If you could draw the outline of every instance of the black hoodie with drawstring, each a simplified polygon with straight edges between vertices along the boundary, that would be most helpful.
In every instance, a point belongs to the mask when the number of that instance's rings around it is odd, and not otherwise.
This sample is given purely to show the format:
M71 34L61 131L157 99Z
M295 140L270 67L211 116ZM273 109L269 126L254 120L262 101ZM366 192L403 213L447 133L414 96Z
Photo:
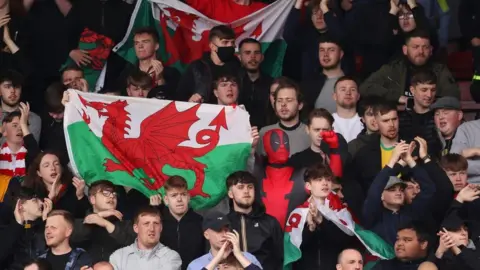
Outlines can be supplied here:
M261 264L264 269L282 269L283 261L283 234L279 222L272 216L268 215L260 204L254 203L252 211L247 214L236 212L232 207L228 217L231 224L231 228L239 233L240 239L240 245L241 249L254 255Z

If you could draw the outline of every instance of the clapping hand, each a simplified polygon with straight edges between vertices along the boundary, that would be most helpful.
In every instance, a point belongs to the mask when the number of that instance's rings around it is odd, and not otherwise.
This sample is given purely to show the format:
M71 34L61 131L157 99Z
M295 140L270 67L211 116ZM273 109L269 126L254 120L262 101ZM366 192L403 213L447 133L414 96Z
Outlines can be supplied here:
M404 142L403 140L396 144L393 150L392 155L388 164L387 165L391 168L393 168L395 165L400 159L402 155L408 151L409 147L409 145Z
M390 0L390 14L395 15L397 15L400 10L399 5L399 0Z
M444 228L443 229L443 230L438 233L437 232L437 236L441 236L440 237L439 245L435 254L437 257L441 258L446 251L456 246L453 238L448 231Z
M20 123L21 125L25 125L28 126L28 121L30 109L29 103L28 102L26 103L20 102L19 107L20 113L21 111Z
M81 200L85 195L85 181L80 179L76 177L73 177L72 182L72 183L76 189L76 195L78 200Z
M58 194L58 186L62 185L61 184L61 179L60 181L61 175L59 172L56 177L56 178L52 184L51 188L49 192L48 198L53 201Z
M478 185L473 184L469 184L461 190L458 194L456 198L457 201L461 203L466 202L470 202L475 200L479 198L480 194L480 186Z
M234 232L228 232L226 235L227 239L230 243L232 247L232 250L234 254L238 254L242 252L240 248L240 246L239 233L235 230L232 231Z
M419 144L419 156L422 160L423 159L428 156L428 145L425 139L422 138L417 136L413 139Z
M162 63L158 60L152 60L151 63L151 65L147 72L154 80L156 82L162 78L163 77L163 73L164 67Z

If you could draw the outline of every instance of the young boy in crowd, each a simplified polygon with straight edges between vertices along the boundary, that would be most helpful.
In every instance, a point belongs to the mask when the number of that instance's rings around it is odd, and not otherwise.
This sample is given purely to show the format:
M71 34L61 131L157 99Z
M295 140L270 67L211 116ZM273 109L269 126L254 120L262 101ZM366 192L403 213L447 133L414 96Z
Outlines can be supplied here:
M303 230L302 243L300 247L302 254L301 259L293 264L293 269L302 269L307 270L312 269L335 269L338 255L352 242L353 238L345 233L336 225L332 222L324 218L317 208L317 204L325 204L328 196L332 193L332 183L334 176L329 166L322 163L317 163L306 170L305 175L305 187L311 194L311 198L301 207L308 207L307 221Z

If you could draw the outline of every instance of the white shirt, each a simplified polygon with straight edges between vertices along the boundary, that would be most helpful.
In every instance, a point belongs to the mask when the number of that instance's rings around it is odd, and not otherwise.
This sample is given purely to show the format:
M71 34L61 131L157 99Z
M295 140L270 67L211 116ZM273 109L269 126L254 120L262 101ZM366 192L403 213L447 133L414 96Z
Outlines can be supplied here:
M347 142L347 143L356 138L361 131L362 131L364 127L358 114L355 114L355 116L351 118L341 118L337 113L333 113L332 115L334 119L334 122L333 127L335 132L339 133L344 137Z

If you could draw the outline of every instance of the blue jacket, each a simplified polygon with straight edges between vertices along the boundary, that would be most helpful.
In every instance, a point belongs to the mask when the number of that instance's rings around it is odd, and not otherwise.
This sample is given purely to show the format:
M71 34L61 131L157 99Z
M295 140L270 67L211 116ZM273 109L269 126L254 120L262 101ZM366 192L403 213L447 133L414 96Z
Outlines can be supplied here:
M363 221L366 228L372 230L389 243L394 245L398 229L401 225L416 219L421 219L425 213L429 211L431 199L435 192L435 186L424 169L421 166L417 165L412 168L413 177L420 185L421 191L410 205L404 205L398 212L394 213L384 207L381 198L382 194L390 176L398 175L398 171L386 166L377 174L368 191L367 197L364 203L363 210Z

